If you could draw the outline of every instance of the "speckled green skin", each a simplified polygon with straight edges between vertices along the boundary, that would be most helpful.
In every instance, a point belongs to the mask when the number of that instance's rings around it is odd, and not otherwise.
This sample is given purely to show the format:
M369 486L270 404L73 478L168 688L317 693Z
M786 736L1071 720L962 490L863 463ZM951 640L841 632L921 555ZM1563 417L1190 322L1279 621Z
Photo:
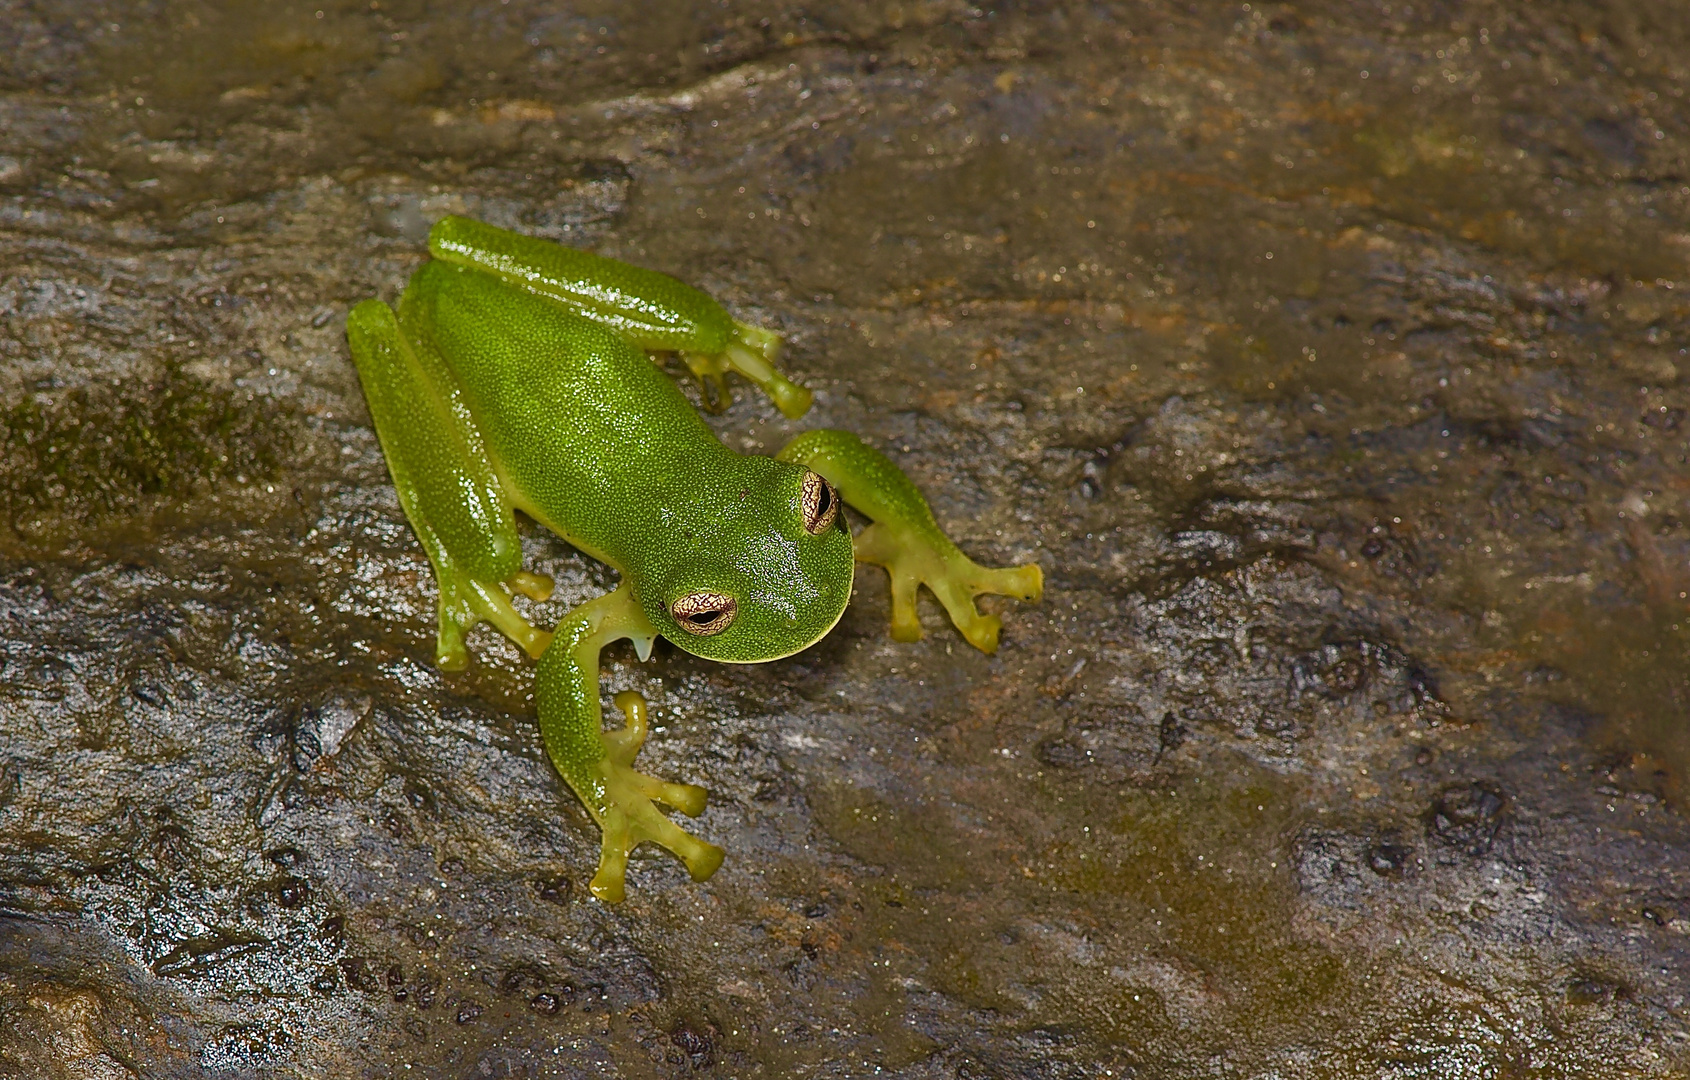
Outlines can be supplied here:
M1037 566L991 571L971 563L940 531L919 491L889 460L845 432L811 431L774 458L738 454L724 446L641 348L681 351L697 362L745 372L787 408L808 405L808 394L772 369L778 336L735 322L709 297L671 278L458 218L446 218L430 234L432 261L414 273L395 314L378 300L364 301L348 317L348 338L399 497L436 571L441 596L438 663L451 670L467 664L463 635L479 620L490 620L539 660L536 689L540 726L549 756L604 829L600 866L591 888L604 901L620 900L628 851L648 839L672 850L701 881L721 864L722 851L689 835L656 810L653 799L695 816L705 805L703 789L649 778L631 769L645 731L643 697L619 695L628 723L622 731L602 731L597 658L604 645L627 636L644 659L659 634L699 656L738 664L775 659L808 647L836 624L850 596L854 557L887 566L892 575L895 637L920 637L913 600L918 583L933 588L969 641L988 652L997 648L998 620L976 612L971 597L985 591L1037 599L1041 580ZM512 605L509 590L544 599L551 582L521 569L516 508L623 574L619 588L572 611L551 633L534 628ZM842 519L807 530L803 487L813 471L835 486L830 492L875 520L854 542ZM670 611L676 600L703 592L731 598L738 608L726 628L709 636L687 630Z

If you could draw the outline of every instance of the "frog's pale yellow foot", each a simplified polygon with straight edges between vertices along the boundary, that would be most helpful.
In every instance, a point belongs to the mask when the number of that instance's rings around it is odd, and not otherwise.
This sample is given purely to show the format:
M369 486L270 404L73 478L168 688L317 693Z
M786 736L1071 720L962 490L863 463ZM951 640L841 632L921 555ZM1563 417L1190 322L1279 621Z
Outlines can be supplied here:
M488 621L518 644L532 659L538 659L550 644L552 633L534 627L512 606L510 596L501 585L463 578L455 581L443 581L441 587L436 663L444 671L463 671L469 662L464 636L477 622ZM519 571L511 580L511 585L524 595L543 600L550 592L551 581L543 576Z
M955 625L969 643L987 654L996 652L1002 620L979 612L973 598L985 594L1003 595L1026 601L1037 601L1042 595L1042 571L1037 564L1001 569L981 567L952 547L948 551L909 532L877 521L854 538L858 559L887 568L891 579L892 636L899 641L917 641L923 636L916 605L917 586L926 584L947 611Z
M808 411L813 399L811 391L787 379L775 366L781 343L780 337L768 331L737 323L740 341L729 345L724 355L730 366L765 391L787 419L797 419Z
M733 402L726 380L727 372L736 372L763 389L787 418L796 419L808 411L813 399L812 392L786 378L774 364L780 350L781 337L771 331L741 323L735 323L737 340L730 342L722 353L716 354L689 352L683 354L683 359L698 380L705 407L714 412L721 412Z
M648 730L644 697L631 691L616 695L615 702L627 716L627 727L601 734L607 755L598 765L604 789L603 805L598 815L603 834L600 864L589 888L604 903L618 903L624 896L624 877L629 853L642 842L651 841L671 851L683 861L695 881L707 880L723 862L723 849L695 838L656 810L654 799L695 817L705 808L706 792L696 785L670 783L633 771L631 763L644 741Z

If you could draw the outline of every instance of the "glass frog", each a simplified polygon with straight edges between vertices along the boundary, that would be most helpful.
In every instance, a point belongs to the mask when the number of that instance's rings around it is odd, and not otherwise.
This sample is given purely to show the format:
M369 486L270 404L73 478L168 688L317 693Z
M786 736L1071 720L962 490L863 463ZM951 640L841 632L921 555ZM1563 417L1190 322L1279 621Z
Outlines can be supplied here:
M628 637L643 661L660 635L699 657L730 663L768 662L803 650L830 632L848 604L856 559L890 571L893 638L916 641L922 634L915 604L918 585L932 590L969 643L989 653L997 648L1000 620L977 610L973 597L986 592L1037 601L1043 588L1038 565L989 570L971 561L944 535L915 484L887 458L848 432L819 429L800 435L772 458L728 449L648 353L675 353L725 401L729 371L755 382L792 419L807 411L812 395L777 371L778 334L736 321L707 294L666 275L460 217L446 217L429 233L430 260L413 274L395 311L376 299L361 302L348 317L348 340L399 500L434 568L439 590L438 666L451 672L467 666L466 632L485 619L536 659L538 724L550 759L602 829L601 859L590 889L605 903L622 899L628 853L647 840L674 852L699 882L718 869L724 851L689 834L656 808L657 802L696 817L705 807L705 789L642 775L631 764L646 735L645 700L634 691L616 695L626 726L602 729L598 655L607 644ZM574 608L551 632L533 626L512 604L513 593L543 601L553 583L525 569L513 511L519 511L621 574L615 590ZM842 501L871 521L854 536L841 514Z

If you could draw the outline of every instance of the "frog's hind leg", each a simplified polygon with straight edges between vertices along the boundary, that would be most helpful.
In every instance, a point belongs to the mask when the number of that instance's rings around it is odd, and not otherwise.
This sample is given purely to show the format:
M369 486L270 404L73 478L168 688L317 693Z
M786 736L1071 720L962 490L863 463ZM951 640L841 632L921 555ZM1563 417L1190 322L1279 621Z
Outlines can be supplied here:
M550 595L550 579L521 570L521 549L512 511L449 369L429 346L408 341L391 309L374 299L358 305L348 316L347 337L399 500L433 566L439 588L439 632L435 660L445 670L461 670L469 662L464 637L477 622L489 621L536 659L544 652L551 635L532 626L512 605L509 589L538 600Z
M810 408L812 393L787 379L775 366L782 338L774 332L737 321L711 296L670 276L535 237L526 236L466 218L447 215L430 230L429 251L436 259L493 274L516 286L556 300L582 316L615 329L648 353L678 351L699 381L707 409L720 412L731 400L724 377L733 370L765 390L785 416L796 419Z
M818 430L799 435L780 452L779 459L803 464L831 482L843 500L872 519L873 523L854 538L857 559L887 568L891 578L892 636L901 641L920 640L922 633L916 606L917 588L925 583L938 599L966 640L986 653L996 652L1001 624L997 616L980 614L973 599L980 594L998 594L1034 602L1042 596L1042 572L1037 564L1001 569L982 567L966 557L939 528L924 497L904 473L886 457L846 431Z
M734 321L734 336L719 353L683 351L682 357L698 381L707 409L721 412L732 400L726 381L728 372L737 372L761 388L787 418L796 420L807 412L813 400L812 391L791 381L775 366L782 346L781 336L769 330ZM714 385L715 401L711 399L709 383Z

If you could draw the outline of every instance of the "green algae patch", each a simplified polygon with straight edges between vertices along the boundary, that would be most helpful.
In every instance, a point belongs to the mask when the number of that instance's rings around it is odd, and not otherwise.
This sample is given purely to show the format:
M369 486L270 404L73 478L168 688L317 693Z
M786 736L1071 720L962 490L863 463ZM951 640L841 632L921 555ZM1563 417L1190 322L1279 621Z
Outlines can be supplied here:
M0 508L13 534L25 540L99 524L173 500L181 500L224 482L249 483L273 476L300 446L292 409L269 398L210 382L168 362L154 376L78 386L60 393L34 393L0 412Z

